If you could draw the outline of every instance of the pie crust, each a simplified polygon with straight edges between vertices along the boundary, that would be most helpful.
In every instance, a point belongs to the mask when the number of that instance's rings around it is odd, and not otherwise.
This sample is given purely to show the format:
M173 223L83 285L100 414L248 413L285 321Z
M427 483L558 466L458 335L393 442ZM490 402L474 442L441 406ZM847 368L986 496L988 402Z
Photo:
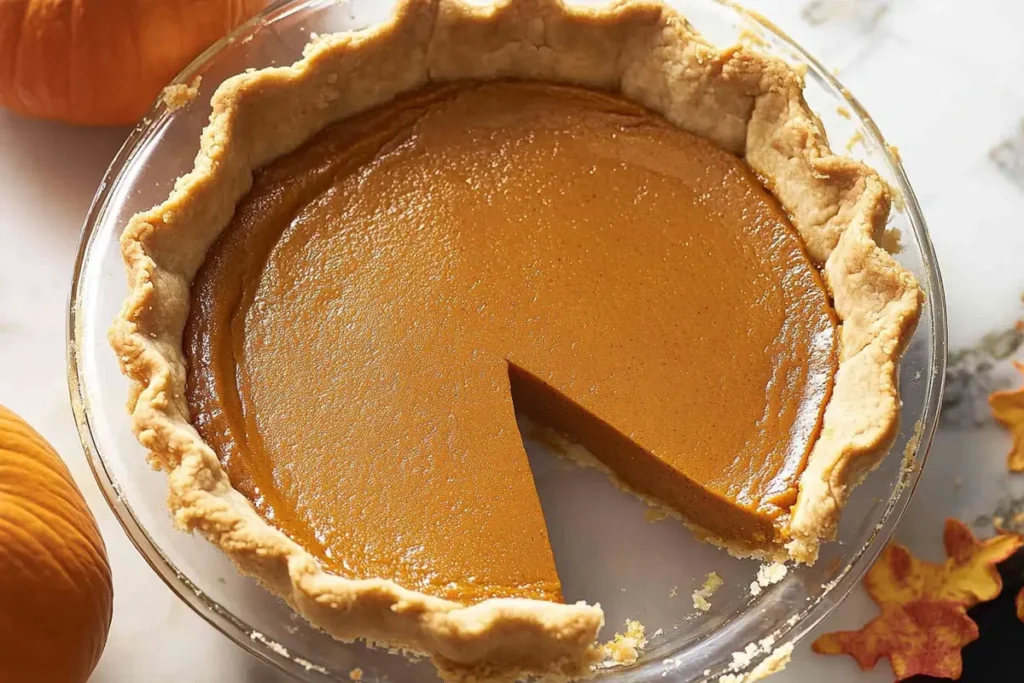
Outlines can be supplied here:
M913 277L877 244L891 208L887 185L870 169L829 149L822 126L804 101L802 72L739 45L722 50L712 47L677 13L651 0L626 0L600 7L567 6L556 0L509 0L495 6L468 5L458 0L403 0L389 22L359 31L313 38L297 64L240 74L222 83L212 100L213 111L192 171L180 178L166 202L133 217L120 238L130 292L109 334L123 371L134 382L129 407L134 431L155 465L169 474L169 506L180 529L197 530L319 628L342 640L363 638L372 643L430 655L448 678L514 678L526 673L573 676L586 674L603 617L600 607L508 598L488 600L469 607L405 589L384 578L349 580L324 572L311 554L266 523L231 485L214 452L190 425L181 337L188 314L189 286L213 241L230 220L237 202L250 188L254 170L293 150L325 126L431 82L467 79L515 78L575 84L620 93L747 160L788 212L812 259L821 266L841 323L840 362L821 431L802 476L783 555L800 562L814 562L820 541L830 538L851 489L883 458L897 430L899 403L896 385L897 360L917 320L923 296Z

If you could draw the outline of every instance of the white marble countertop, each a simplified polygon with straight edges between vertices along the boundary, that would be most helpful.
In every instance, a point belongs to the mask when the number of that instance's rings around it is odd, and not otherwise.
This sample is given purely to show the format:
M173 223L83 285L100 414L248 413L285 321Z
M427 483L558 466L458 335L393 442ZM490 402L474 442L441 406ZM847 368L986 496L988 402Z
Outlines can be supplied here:
M1024 498L1024 477L1014 480L1006 475L1004 461L1010 439L989 421L982 397L991 388L1013 380L1006 359L991 357L992 344L977 347L984 334L1009 330L1024 313L1024 80L1023 4L998 0L748 0L748 5L769 17L821 59L866 106L890 142L897 145L928 220L946 285L951 349L974 348L953 365L948 409L917 493L898 532L899 539L927 558L941 558L941 519L950 515L970 522ZM161 582L130 543L101 496L82 453L69 402L65 368L66 301L82 220L105 168L127 133L120 129L92 130L26 120L0 112L0 401L25 417L63 454L102 526L114 571L115 615L107 649L93 679L97 683L254 681L282 681L283 677L241 650L183 604ZM812 655L806 638L787 670L772 680L892 681L892 674L885 662L865 674L849 658ZM817 631L859 627L874 615L874 607L859 589ZM1012 346L1012 335L1003 335L1004 347Z

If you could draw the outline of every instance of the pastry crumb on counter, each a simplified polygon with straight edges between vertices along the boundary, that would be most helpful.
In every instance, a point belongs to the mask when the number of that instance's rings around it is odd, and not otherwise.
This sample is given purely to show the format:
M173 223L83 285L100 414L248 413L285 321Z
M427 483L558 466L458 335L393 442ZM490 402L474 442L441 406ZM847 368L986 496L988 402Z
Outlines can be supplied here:
M602 646L606 666L625 665L630 665L636 662L640 653L647 644L644 624L636 620L626 620L625 634L616 633L613 639Z
M769 564L763 564L759 567L756 580L750 584L750 595L755 596L760 594L764 588L777 583L783 579L788 572L788 568L783 564L778 562L774 562Z
M673 586L669 593L669 598L673 598L678 596L678 586Z
M350 680L355 681L362 681L363 677L363 673L362 669L357 667L353 669L349 672L349 676Z
M173 84L166 87L162 90L161 99L169 111L175 111L184 107L191 103L198 95L199 89L201 82L201 76L197 76L188 84Z
M694 591L692 595L694 608L705 612L709 610L711 605L708 600L724 583L719 575L714 571L707 574L705 581L701 589Z

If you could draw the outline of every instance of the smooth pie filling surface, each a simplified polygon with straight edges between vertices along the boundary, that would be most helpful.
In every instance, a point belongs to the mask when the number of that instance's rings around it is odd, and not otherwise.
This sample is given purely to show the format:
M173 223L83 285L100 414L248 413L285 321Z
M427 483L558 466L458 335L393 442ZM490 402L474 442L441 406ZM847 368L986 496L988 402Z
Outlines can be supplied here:
M466 603L507 596L561 600L560 588L535 487L513 414L517 408L583 444L625 483L679 510L721 540L757 545L773 539L796 497L797 485L830 395L837 359L837 325L828 294L781 208L742 161L622 98L576 88L519 82L433 86L327 128L297 151L262 170L193 283L191 313L185 333L189 403L194 423L226 467L232 482L266 519L322 560L331 571L349 578L390 577L403 586Z

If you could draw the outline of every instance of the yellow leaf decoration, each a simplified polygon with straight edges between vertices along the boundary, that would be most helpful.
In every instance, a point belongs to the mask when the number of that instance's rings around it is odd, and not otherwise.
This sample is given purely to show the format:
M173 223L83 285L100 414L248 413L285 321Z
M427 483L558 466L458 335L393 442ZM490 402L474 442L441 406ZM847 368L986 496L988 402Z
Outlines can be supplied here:
M994 599L1003 589L996 565L1010 556L1024 544L1024 538L1015 534L1002 534L979 542L961 521L950 519L945 522L944 543L948 559L940 564L918 560L904 546L893 543L886 548L864 579L864 587L882 612L861 630L827 633L812 644L813 651L823 654L850 654L863 670L873 667L881 657L888 658L896 675L901 680L918 674L957 679L962 671L961 648L978 638L978 628L965 611L976 604ZM1018 596L1018 611L1024 610L1024 597Z
M1014 390L993 392L988 399L995 418L1009 430L1013 438L1013 443L1008 458L1009 469L1013 472L1024 472L1024 387ZM1024 373L1024 363L1018 362L1014 364L1018 370Z

